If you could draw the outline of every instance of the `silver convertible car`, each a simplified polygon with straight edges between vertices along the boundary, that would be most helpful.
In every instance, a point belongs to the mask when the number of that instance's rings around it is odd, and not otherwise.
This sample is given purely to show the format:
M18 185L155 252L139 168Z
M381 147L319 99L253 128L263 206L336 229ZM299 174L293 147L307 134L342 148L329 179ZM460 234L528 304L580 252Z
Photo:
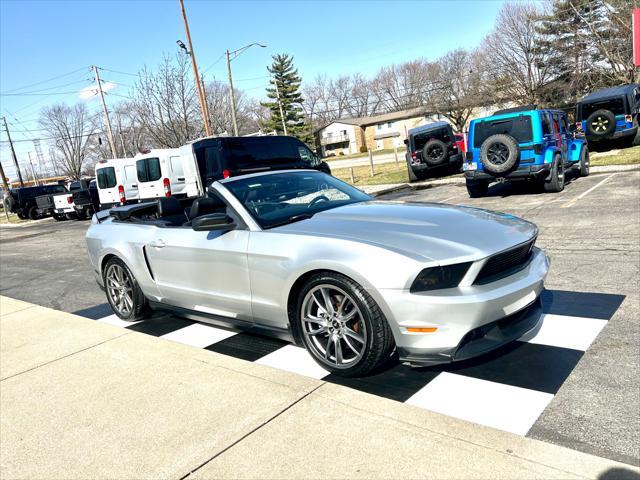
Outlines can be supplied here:
M119 207L95 215L86 236L90 262L115 314L123 320L139 320L148 315L149 307L168 310L188 318L250 330L286 339L304 346L318 363L329 371L350 377L370 374L394 358L415 365L429 365L466 359L488 352L537 328L541 320L540 295L549 266L548 256L535 246L537 226L513 216L475 208L433 204L381 202L329 175L315 171L289 170L238 176L212 183L207 196L193 200L191 205L170 197L153 202Z

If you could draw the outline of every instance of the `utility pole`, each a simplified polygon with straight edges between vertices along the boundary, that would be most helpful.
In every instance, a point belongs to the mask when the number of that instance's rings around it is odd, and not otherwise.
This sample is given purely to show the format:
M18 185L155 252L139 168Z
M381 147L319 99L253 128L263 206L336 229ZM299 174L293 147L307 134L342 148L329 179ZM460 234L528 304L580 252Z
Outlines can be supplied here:
M228 73L229 90L229 94L230 98L233 128L235 136L238 136L238 131L236 111L236 105L234 91L233 87L232 74L230 62L230 54L229 50L226 50L226 57Z
M106 104L98 71L98 67L94 65L93 67L95 78L97 84L103 107L108 138L112 154L112 158L117 158L117 153L112 131L112 129L107 107Z
M7 118L3 117L3 120L6 132L11 149L12 154L12 158L16 169L21 187L24 187L23 177L22 176L21 171L19 167L16 155L7 124L6 119Z
M0 176L2 181L2 185L5 193L5 195L2 199L3 205L3 209L6 216L8 223L9 221L9 217L8 206L6 201L11 195L11 191L9 187L7 179L5 175L4 170L0 162Z
M280 98L279 91L277 83L277 79L278 78L274 79L274 84L275 86L277 99L282 122L283 130L285 136L287 135L287 131L286 124L283 112L282 105Z
M208 106L206 89L205 86L204 77L202 74L201 79L201 81L203 93L205 101L204 103L205 109L205 114L207 118L207 122L210 122L210 115Z
M203 89L199 79L200 79L198 72L196 60L189 29L183 0L179 0L183 17L187 39L194 73L194 77L197 88L206 135L211 136L211 131L204 101Z

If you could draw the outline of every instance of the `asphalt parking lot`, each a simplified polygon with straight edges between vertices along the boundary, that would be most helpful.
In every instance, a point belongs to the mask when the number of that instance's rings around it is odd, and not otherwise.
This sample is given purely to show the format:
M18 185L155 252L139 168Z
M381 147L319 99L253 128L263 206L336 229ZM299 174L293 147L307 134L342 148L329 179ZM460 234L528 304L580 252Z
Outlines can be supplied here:
M605 319L607 323L586 351L573 354L571 367L554 392L553 398L528 432L528 436L632 464L639 465L640 398L637 382L640 366L639 341L640 296L639 287L640 265L640 171L614 174L596 175L570 182L561 194L543 194L527 188L498 185L492 188L487 198L469 199L463 186L447 185L416 191L403 191L388 195L383 199L398 201L439 202L470 205L514 214L535 222L540 228L538 244L548 251L552 259L552 268L546 287L560 297L564 296L573 309L562 313L568 316ZM76 312L94 318L110 315L104 296L95 283L86 258L84 234L89 222L56 222L49 220L29 226L0 229L0 294L68 312ZM531 372L520 372L525 376L536 376L539 365L531 363ZM608 310L611 315L598 315L600 310ZM395 381L406 379L404 375L395 375Z

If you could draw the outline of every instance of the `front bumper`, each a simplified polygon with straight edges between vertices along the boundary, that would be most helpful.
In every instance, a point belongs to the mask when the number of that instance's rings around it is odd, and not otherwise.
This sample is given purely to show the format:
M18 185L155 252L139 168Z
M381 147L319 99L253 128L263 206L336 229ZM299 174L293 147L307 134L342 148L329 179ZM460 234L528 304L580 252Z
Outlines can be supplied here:
M444 165L450 165L461 164L464 158L462 153L456 153L449 156L448 163L443 163L435 166L431 166L425 163L416 163L418 164L411 163L411 168L416 172L420 172L425 171L431 169L442 167Z
M486 173L482 171L465 171L465 178L472 180L479 180L496 181L497 178L514 179L533 179L541 177L545 177L549 175L551 167L551 164L539 164L537 165L524 165L505 175L494 175Z
M537 328L541 319L540 295L544 287L544 280L548 272L550 260L544 251L534 247L532 259L525 268L509 276L491 283L413 294L406 290L379 289L388 310L387 314L401 360L416 365L433 365L471 358L493 350ZM408 327L437 328L433 333L417 333L408 331Z

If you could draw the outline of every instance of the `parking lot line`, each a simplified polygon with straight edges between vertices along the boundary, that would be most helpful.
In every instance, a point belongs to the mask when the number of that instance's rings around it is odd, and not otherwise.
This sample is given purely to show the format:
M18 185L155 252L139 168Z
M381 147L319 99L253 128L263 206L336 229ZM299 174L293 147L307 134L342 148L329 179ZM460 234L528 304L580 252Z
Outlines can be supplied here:
M575 198L571 200L566 204L561 207L564 208L569 208L573 206L577 201L583 198L591 192L605 183L609 180L618 173L614 173L610 175Z

